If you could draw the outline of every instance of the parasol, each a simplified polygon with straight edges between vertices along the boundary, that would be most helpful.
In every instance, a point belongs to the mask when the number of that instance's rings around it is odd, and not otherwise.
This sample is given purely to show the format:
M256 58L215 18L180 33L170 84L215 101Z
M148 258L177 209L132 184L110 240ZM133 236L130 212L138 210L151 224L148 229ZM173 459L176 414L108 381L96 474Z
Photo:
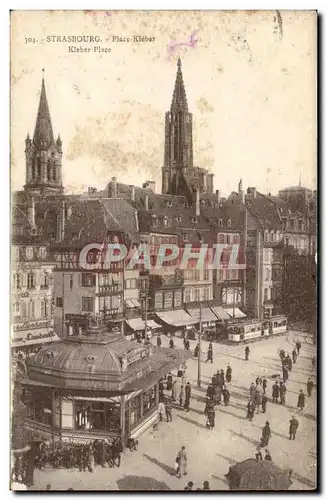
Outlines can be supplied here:
M271 461L265 460L258 461L251 458L238 463L230 467L228 474L225 475L229 482L230 490L252 491L259 490L282 491L288 490L292 483L290 479L291 471L281 469Z

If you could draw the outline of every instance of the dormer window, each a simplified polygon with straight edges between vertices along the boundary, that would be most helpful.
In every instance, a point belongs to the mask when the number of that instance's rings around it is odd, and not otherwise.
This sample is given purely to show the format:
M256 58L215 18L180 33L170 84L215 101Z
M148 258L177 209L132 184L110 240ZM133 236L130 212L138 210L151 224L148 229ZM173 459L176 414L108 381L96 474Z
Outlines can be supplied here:
M201 233L198 234L199 238L199 242L202 243L203 243L203 234Z
M227 221L227 227L231 227L231 220L230 217Z
M223 219L219 219L219 226L222 227L223 227Z
M164 227L167 227L168 223L168 217L165 215L163 218L163 223Z
M167 207L172 207L172 202L173 201L169 200L167 202Z
M177 222L181 222L181 217L179 214L177 217L176 215L176 220Z
M198 221L197 217L193 217L192 220L193 223L197 223Z
M201 200L201 206L204 207L205 207L205 200Z
M188 208L188 204L186 201L184 204L185 209L186 208Z
M188 242L188 237L187 233L184 233L182 234L183 242Z

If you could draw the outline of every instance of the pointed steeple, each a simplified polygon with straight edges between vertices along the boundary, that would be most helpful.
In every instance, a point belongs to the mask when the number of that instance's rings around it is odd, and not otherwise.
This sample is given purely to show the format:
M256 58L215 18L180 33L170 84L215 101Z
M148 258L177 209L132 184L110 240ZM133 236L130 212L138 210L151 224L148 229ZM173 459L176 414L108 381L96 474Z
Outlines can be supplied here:
M183 79L182 71L181 67L182 67L180 56L177 63L177 71L175 84L172 102L171 107L171 112L182 111L187 112L188 108L186 94Z
M38 110L36 122L33 139L34 144L39 147L43 147L47 148L54 142L54 138L51 120L49 108L46 93L44 79L43 75L42 79L40 100Z

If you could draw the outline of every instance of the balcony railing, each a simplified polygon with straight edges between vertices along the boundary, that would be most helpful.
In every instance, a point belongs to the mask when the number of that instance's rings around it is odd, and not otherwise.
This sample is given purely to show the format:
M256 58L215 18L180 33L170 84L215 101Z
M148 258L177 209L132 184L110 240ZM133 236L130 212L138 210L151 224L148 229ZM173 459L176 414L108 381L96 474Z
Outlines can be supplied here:
M123 285L121 284L115 284L113 285L105 284L103 285L99 285L99 289L98 293L104 295L114 294L123 292Z

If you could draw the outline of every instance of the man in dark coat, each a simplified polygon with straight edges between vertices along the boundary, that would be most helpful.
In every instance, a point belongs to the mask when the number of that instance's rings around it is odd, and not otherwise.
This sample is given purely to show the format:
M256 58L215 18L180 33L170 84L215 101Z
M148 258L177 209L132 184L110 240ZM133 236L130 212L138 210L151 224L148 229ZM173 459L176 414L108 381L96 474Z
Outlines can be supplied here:
M174 343L173 339L170 339L169 343L169 347L172 348L174 348Z
M230 393L229 391L225 386L223 390L223 396L224 404L226 407L229 403L230 397Z
M162 342L161 339L160 334L158 334L157 339L157 346L160 347Z
M211 361L212 364L213 362L213 349L212 342L210 342L209 345L208 349L206 362Z
M313 381L309 377L307 384L307 392L309 397L311 397L312 392L314 385Z
M295 347L292 352L292 355L293 363L296 363L297 357L297 353Z
M199 350L200 348L199 343L197 343L194 351L194 357L195 357L197 358L199 354Z
M293 416L292 415L292 419L289 422L289 439L295 440L296 433L299 426L299 423L297 419Z
M265 455L264 460L272 461L272 457L271 456L269 450L266 449L265 451Z
M254 415L255 407L255 402L250 398L247 405L247 413L246 418L252 421Z
M245 360L248 360L249 358L250 350L249 346L246 346L245 351Z
M222 368L220 372L221 383L221 387L222 389L225 384L225 378L224 371Z
M210 425L210 429L212 430L215 426L215 410L214 406L212 402L209 403L208 412L208 418Z
M302 389L301 391L300 389L300 392L298 398L298 402L297 407L301 409L299 410L303 410L303 409L305 405L305 396Z
M232 370L230 365L228 364L226 371L226 380L229 384L231 382L232 376Z
M166 415L167 422L172 422L172 407L171 402L169 398L168 397L165 403L165 407Z
M272 399L273 403L277 403L278 401L280 389L277 380L273 386L272 391Z
M266 421L265 425L262 431L261 443L261 447L268 446L271 435L270 425L268 421Z
M186 350L189 350L190 348L190 342L187 338L185 341L185 344L184 345Z
M262 386L264 394L266 391L267 383L267 379L264 377L262 381Z
M268 400L267 396L264 394L263 393L262 400L262 413L266 413L266 408Z
M286 360L287 360L287 366L289 371L292 371L292 361L288 353Z
M288 370L286 366L283 366L282 373L283 373L282 377L283 375L283 382L285 383L288 379Z
M301 342L299 341L296 342L296 347L298 355L299 355L301 347Z
M191 387L189 382L187 382L185 389L185 398L184 409L187 411L189 411L190 402L191 392Z
M287 389L286 388L285 384L281 381L280 384L280 389L279 387L280 395L280 402L281 404L285 404L285 398Z
M206 392L207 397L209 397L212 401L214 397L214 388L212 384L210 384L207 389L207 394Z

